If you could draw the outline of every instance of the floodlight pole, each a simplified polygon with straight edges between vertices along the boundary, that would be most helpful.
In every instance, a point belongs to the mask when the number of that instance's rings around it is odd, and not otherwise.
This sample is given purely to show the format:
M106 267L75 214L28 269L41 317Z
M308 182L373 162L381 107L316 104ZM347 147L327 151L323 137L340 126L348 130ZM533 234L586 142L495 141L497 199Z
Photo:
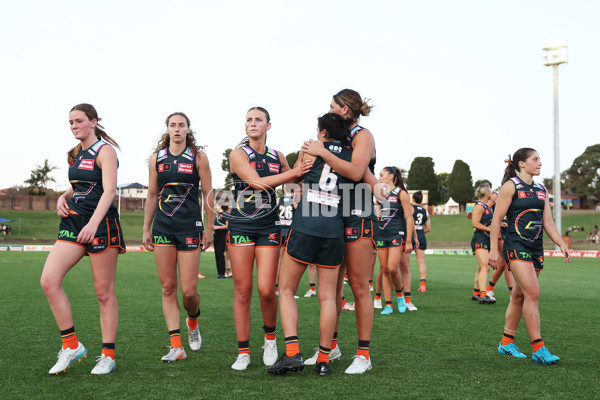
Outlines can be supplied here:
M555 223L560 234L563 235L562 228L562 219L561 182L560 161L559 130L558 90L558 64L553 64L554 94L554 158L555 162L553 190L554 194L554 215Z
M544 66L553 66L554 97L554 175L553 190L554 198L553 202L554 208L554 217L555 223L560 234L563 235L562 228L562 222L561 211L562 207L561 194L561 180L560 165L559 124L558 97L558 67L560 64L567 63L567 46L565 42L562 42L551 45L547 45L542 48L543 52ZM560 249L556 245L555 249Z

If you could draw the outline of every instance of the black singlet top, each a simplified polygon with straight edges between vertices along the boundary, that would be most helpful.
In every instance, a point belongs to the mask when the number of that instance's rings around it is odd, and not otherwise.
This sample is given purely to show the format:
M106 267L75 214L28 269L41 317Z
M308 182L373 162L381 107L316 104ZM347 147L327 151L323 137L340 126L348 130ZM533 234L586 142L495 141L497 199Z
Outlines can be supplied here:
M278 201L278 212L279 220L275 223L281 227L281 234L286 236L289 231L295 211L294 204L294 200L292 196L281 196Z
M492 222L493 216L493 210L486 204L478 200L475 206L479 205L483 207L484 211L481 218L480 223L486 227L490 227ZM480 239L481 240L489 240L490 232L484 231L474 228L474 239L476 240Z
M68 177L74 192L73 196L66 202L73 213L85 216L92 216L103 193L102 176L102 171L97 163L97 156L101 148L109 143L99 140L85 150L81 150L77 155L74 162L69 166ZM111 204L105 216L112 217L118 216L117 208Z
M295 231L322 238L333 238L344 237L344 227L342 217L343 198L340 186L351 182L336 173L321 157L317 157L311 169L304 177L304 181L302 198L294 214L291 229ZM323 142L324 147L333 154L346 161L351 161L352 151L344 147L340 141Z
M353 216L367 219L376 220L377 216L375 212L373 201L373 195L370 186L363 182L354 182L352 187L348 192L347 196L349 201L345 202L343 210L343 216L346 217ZM358 125L350 131L350 132L347 138L342 143L345 148L352 150L352 143L357 133L365 128ZM373 157L370 161L368 167L373 175L375 170L376 157Z
M396 240L402 231L406 235L406 219L404 214L404 210L401 204L400 196L402 189L396 186L387 196L385 202L381 202L381 207L379 215L379 230L377 236L379 240Z
M543 214L547 192L545 187L538 183L527 184L518 177L514 177L510 179L515 184L515 192L506 214L508 225L505 240L505 248L514 248L520 246L535 251L543 250Z
M257 233L270 230L276 227L276 222L278 221L277 202L275 188L270 188L266 187L262 190L253 189L250 185L239 178L238 174L232 173L232 177L234 181L234 196L235 202L229 215L227 216L229 221L228 229L248 233ZM241 147L248 157L250 165L255 169L260 178L275 175L280 173L282 165L276 150L267 147L264 154L258 153L249 146Z
M428 214L425 208L420 205L413 205L413 217L415 229L418 235L424 234L423 228L428 219Z
M167 147L157 152L156 166L158 177L158 185L159 189L158 204L154 219L153 230L160 233L195 234L203 230L201 213L198 196L199 178L196 162L196 153L187 147L180 155L172 155Z

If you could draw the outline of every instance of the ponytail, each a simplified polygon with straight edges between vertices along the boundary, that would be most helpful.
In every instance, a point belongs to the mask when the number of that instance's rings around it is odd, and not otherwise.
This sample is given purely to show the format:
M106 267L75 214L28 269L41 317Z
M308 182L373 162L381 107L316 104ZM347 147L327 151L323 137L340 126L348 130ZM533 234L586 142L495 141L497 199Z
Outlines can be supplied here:
M394 186L401 188L401 189L406 191L406 187L400 169L394 166L389 166L391 167L385 167L384 170L389 173L393 175L393 180Z
M84 112L90 121L94 119L97 119L97 124L94 129L94 134L98 140L103 140L108 143L120 150L120 147L115 140L111 137L103 130L104 128L99 123L102 119L98 117L98 114L94 106L90 104L83 103L75 106L69 111L71 112L76 110ZM69 165L73 164L78 153L81 151L82 147L81 143L78 143L75 147L71 149L67 152L67 156Z
M351 125L357 122L360 116L368 116L373 107L367 103L371 100L368 97L363 100L359 93L351 89L344 89L339 92L333 96L333 100L341 107L347 106L352 114L351 118Z
M504 160L507 164L502 181L502 185L512 178L517 176L518 172L520 171L519 162L527 160L533 152L536 152L536 150L532 148L520 148L513 154L512 159L509 153L508 159Z

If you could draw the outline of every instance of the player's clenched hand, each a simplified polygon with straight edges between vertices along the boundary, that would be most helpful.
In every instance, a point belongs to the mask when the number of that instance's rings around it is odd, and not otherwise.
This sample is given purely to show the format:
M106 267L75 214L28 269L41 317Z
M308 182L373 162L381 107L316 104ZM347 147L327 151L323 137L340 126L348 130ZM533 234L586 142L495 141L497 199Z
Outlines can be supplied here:
M143 232L143 236L142 243L144 247L147 251L153 252L154 251L154 247L151 240L151 235L149 231L144 230Z

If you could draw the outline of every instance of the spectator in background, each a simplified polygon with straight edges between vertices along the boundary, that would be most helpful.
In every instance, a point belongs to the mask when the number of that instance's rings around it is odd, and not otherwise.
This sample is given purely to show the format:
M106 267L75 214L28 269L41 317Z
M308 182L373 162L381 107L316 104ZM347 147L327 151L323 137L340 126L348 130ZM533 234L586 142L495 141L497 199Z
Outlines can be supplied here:
M217 213L214 222L214 237L213 242L218 276L217 279L222 279L226 278L226 267L225 254L226 242L227 224L226 215L229 208L226 204L216 208Z

